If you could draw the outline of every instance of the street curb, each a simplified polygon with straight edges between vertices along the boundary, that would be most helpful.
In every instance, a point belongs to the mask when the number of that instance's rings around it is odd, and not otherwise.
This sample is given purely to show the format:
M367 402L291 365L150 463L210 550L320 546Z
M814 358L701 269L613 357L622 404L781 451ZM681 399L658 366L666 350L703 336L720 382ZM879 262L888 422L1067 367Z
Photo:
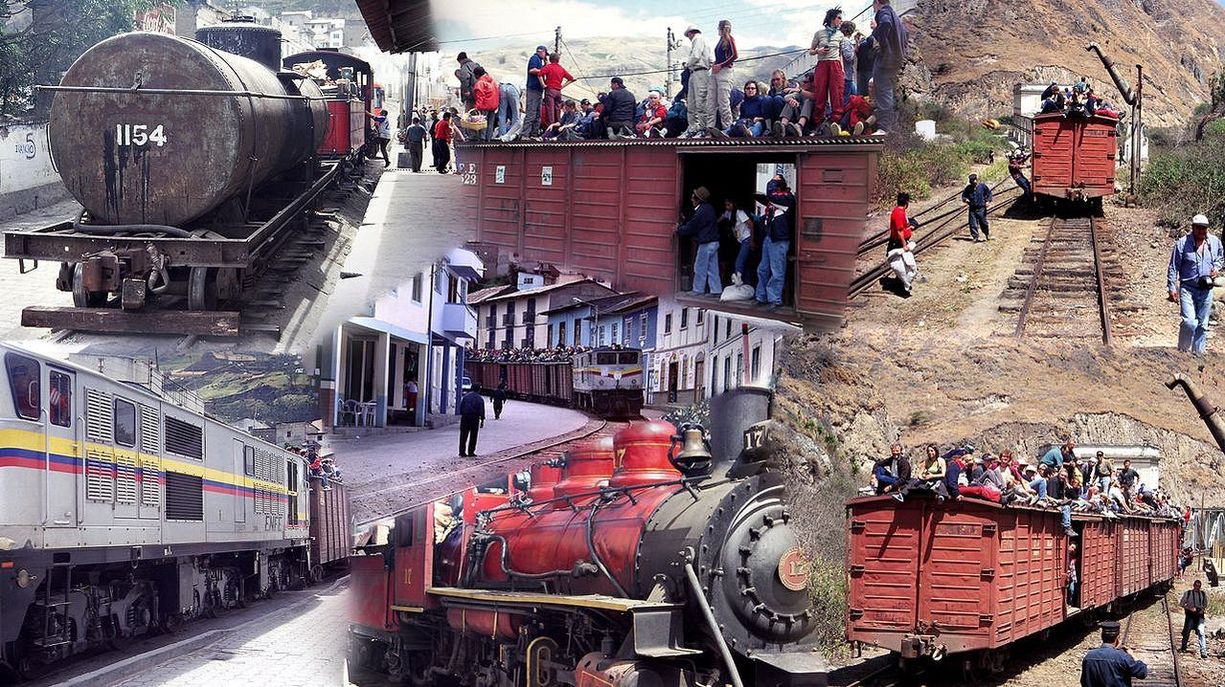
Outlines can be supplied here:
M348 582L347 574L327 588L312 593L285 607L259 617L250 619L232 627L215 629L204 632L199 635L146 652L125 658L112 664L73 678L57 683L56 687L74 687L81 685L113 684L121 679L115 674L121 672L126 673L122 679L126 679L138 673L174 659L197 651L220 640L224 634L234 631L251 622L264 621L286 613L314 599L315 595L331 593L338 587Z

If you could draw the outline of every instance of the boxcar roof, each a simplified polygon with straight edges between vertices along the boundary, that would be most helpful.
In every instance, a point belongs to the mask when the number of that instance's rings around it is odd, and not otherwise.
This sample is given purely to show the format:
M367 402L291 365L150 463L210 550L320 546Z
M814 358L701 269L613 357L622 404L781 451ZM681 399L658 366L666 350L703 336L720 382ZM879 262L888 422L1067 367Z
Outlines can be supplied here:
M1059 511L1055 509L1045 509L1027 505L1005 506L991 501L974 498L967 498L957 503L962 506L978 507L997 510L1029 510L1058 515ZM878 503L900 505L891 495L882 495L878 496L864 496L848 499L845 505L849 509L857 505L872 503ZM1176 521L1180 518L1169 518L1152 515L1136 514L1132 515L1120 515L1117 519L1141 518L1148 520L1163 520ZM1072 514L1076 516L1100 520L1106 517L1096 512L1089 512L1077 511ZM936 505L936 500L920 498L920 502L927 504ZM911 499L905 503L913 503Z
M754 138L704 139L603 139L568 141L542 141L520 140L511 142L491 141L459 141L459 145L479 147L509 148L532 147L573 147L578 148L601 147L670 147L700 152L707 150L745 149L757 152L802 152L807 149L820 148L824 150L831 148L883 148L884 140L880 137L869 136L865 137L810 138L788 139L781 142L773 139Z

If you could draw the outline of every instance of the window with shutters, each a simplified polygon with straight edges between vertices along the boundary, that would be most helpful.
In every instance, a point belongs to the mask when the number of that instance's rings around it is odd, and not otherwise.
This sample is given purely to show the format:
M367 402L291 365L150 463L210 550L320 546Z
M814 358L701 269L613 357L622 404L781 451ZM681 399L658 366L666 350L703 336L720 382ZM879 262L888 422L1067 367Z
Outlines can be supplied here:
M165 419L165 451L198 460L203 458L203 431L201 427L167 415Z
M5 355L5 363L16 414L23 419L36 421L40 419L41 395L39 388L40 370L40 365L38 361L30 357L10 352Z
M166 476L166 519L173 520L203 521L203 494L202 477L167 471Z
M126 400L115 398L114 403L114 439L116 444L128 447L136 447L136 405Z

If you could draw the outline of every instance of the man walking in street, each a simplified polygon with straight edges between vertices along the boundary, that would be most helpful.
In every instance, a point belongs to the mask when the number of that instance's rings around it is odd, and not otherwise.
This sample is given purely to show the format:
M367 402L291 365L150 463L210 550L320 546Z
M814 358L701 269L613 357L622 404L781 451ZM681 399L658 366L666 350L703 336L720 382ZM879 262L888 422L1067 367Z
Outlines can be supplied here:
M411 168L414 173L420 172L423 162L423 153L424 143L427 133L425 128L420 122L420 118L415 115L412 119L412 124L405 130L405 139L410 157L411 164Z
M503 409L507 396L506 383L501 383L493 393L492 396L495 420L499 419Z
M548 53L546 46L540 44L530 59L527 68L526 95L524 122L521 135L526 138L537 137L541 135L541 109L545 86L541 72L546 65Z
M450 145L453 132L450 112L444 112L441 119L436 124L433 133L432 155L435 169L440 173L447 174L447 168L450 162Z
M877 122L880 130L888 132L895 131L897 124L896 85L898 76L905 62L909 38L907 30L891 5L891 0L874 0L872 8L876 11L875 26L870 38L874 47L872 63L872 78L875 85Z
M1167 276L1169 300L1180 304L1181 322L1178 344L1178 350L1202 356L1205 351L1208 326L1212 312L1213 282L1225 265L1221 239L1208 233L1209 218L1202 214L1198 214L1191 220L1192 228L1191 233L1178 239L1172 251Z
M460 430L459 453L460 457L475 457L476 446L479 431L483 426L485 419L485 407L483 398L480 394L473 390L470 384L465 384L462 389L465 393L459 404L460 422Z
M378 148L385 162L385 168L390 165L388 149L392 136L391 131L391 123L387 109L382 109L376 112L369 113L372 117L372 122L376 128Z
M1136 660L1129 649L1122 647L1120 636L1121 624L1115 621L1101 622L1102 645L1088 652L1082 662L1080 683L1081 687L1129 687L1132 683L1132 678L1143 679L1148 676L1148 668L1144 662Z
M687 103L689 124L685 137L705 137L709 135L708 131L714 124L710 67L713 61L713 52L696 26L690 25L683 34L691 41L690 52L683 66L690 71Z
M704 295L708 284L712 296L721 296L722 286L718 260L719 238L716 213L709 201L709 191L704 187L698 187L693 192L691 200L695 208L693 216L677 228L678 235L693 238L697 245L693 273L693 294L700 297Z
M977 174L969 174L968 183L961 195L962 202L968 206L969 214L968 222L972 239L976 242L989 240L989 226L987 216L987 206L993 199L992 190L984 183L978 182ZM979 235L980 226L982 231L982 239ZM879 84L876 90L879 94Z
M1180 604L1185 613L1182 632L1181 651L1186 652L1189 636L1192 631L1197 634L1200 658L1207 658L1207 646L1205 628L1205 615L1208 602L1207 593L1202 590L1202 580L1195 580L1192 589L1185 591L1181 598Z

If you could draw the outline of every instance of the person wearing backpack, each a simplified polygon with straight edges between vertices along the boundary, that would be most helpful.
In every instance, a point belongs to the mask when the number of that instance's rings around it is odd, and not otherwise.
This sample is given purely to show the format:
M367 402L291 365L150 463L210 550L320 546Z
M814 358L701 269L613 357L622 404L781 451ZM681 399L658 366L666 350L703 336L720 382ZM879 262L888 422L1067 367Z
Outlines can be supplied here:
M896 85L898 76L906 59L909 36L907 30L894 10L890 0L874 0L873 7L876 11L875 20L876 26L871 35L874 51L872 73L875 89L877 122L880 129L887 131L895 131L897 124Z

